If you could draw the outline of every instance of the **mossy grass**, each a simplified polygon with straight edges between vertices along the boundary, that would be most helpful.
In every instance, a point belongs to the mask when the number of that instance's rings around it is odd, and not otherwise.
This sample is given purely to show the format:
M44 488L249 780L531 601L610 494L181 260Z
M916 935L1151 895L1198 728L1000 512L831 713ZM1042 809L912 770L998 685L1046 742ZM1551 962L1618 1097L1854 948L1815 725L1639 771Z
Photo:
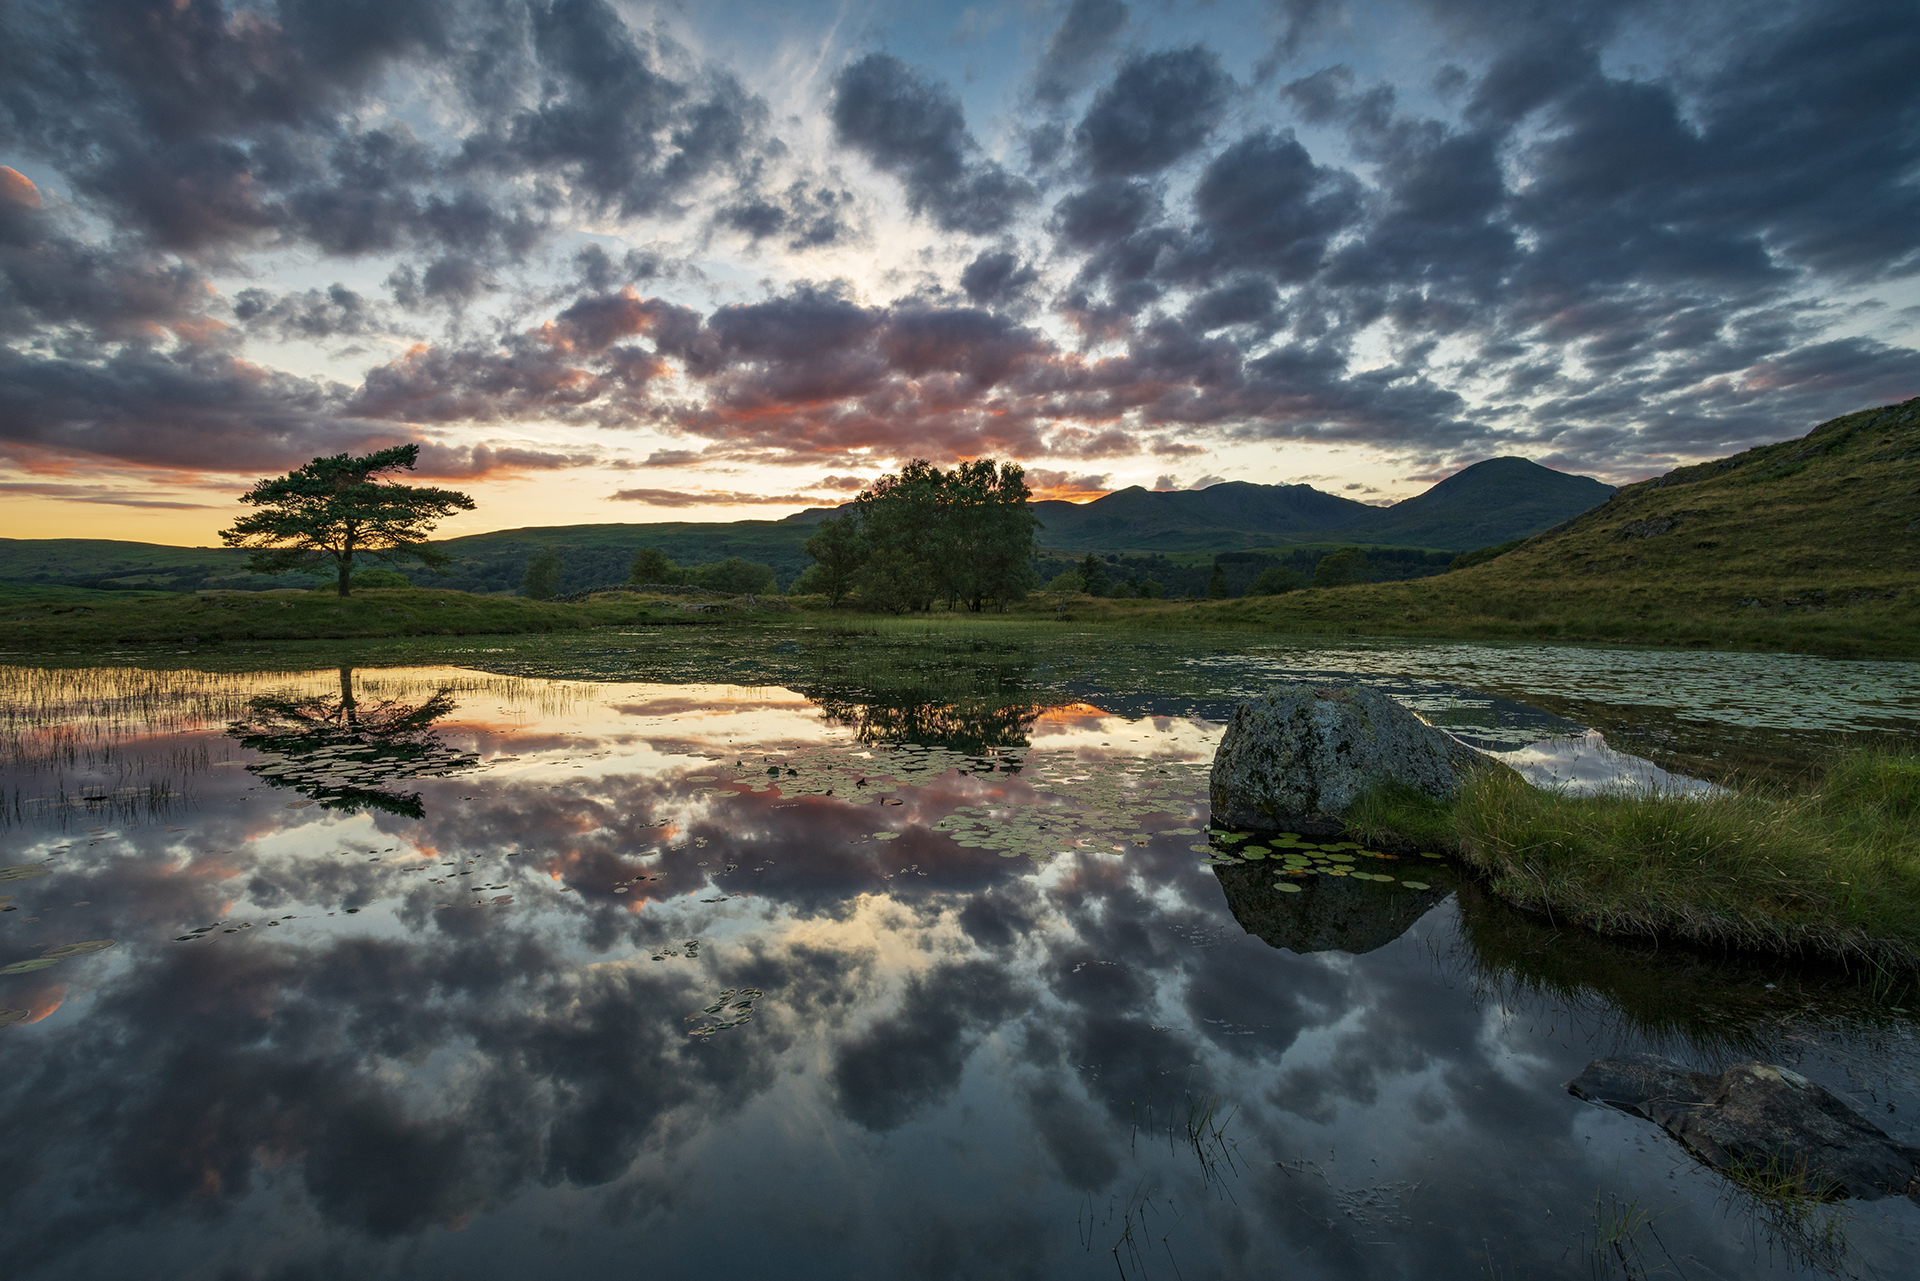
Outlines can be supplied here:
M1607 934L1676 939L1702 945L1824 958L1906 972L1920 967L1920 754L1900 744L1848 749L1798 787L1731 786L1703 796L1641 791L1577 797L1534 787L1509 770L1479 771L1450 805L1399 791L1375 791L1347 815L1352 834L1368 842L1401 840L1449 850L1484 877L1490 891L1511 904Z
M527 634L646 623L669 624L700 621L710 615L687 608L688 598L625 592L607 593L569 604L538 602L523 598L417 588L367 588L343 598L328 590L230 591L162 594L103 592L50 596L34 591L0 594L0 650L18 653L130 644L208 645L221 642ZM707 610L731 610L730 602L695 601Z

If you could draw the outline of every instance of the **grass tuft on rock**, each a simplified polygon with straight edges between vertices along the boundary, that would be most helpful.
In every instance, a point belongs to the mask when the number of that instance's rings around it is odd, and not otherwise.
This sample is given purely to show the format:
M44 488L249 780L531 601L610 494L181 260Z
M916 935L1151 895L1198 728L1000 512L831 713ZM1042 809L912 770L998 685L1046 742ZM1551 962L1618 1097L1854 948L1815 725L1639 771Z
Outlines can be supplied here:
M1372 797L1363 819L1376 824L1403 817L1438 835L1445 826L1438 811L1449 810L1452 849L1487 878L1489 889L1510 903L1609 934L1676 938L1702 944L1821 956L1904 969L1920 966L1920 756L1905 747L1846 752L1809 786L1789 792L1737 787L1703 798L1664 794L1566 795L1535 788L1509 772L1489 770L1475 776L1452 805L1421 808L1404 798Z

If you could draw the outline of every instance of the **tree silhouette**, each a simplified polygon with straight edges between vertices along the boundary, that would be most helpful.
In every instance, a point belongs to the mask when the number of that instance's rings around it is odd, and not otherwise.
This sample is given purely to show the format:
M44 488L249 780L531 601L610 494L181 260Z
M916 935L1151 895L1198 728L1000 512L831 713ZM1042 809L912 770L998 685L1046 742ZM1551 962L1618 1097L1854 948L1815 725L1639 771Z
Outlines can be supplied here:
M277 479L261 480L238 501L260 508L219 533L225 546L255 548L248 564L251 573L278 574L333 565L340 597L349 596L354 558L364 555L381 562L411 557L439 570L450 558L424 545L438 518L456 511L475 509L471 497L451 490L384 483L374 479L382 473L415 467L419 446L410 443L356 458L345 454L318 459Z

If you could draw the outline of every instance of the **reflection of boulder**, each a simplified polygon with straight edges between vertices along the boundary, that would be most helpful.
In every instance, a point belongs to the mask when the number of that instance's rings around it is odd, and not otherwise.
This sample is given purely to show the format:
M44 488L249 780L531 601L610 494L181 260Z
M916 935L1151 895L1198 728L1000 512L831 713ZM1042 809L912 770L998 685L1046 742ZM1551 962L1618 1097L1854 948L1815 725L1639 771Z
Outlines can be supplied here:
M457 706L445 689L418 705L386 700L364 706L353 696L351 668L340 668L340 698L293 699L265 695L250 702L248 718L230 724L228 734L263 757L247 769L275 786L292 789L331 809L354 810L371 808L418 819L425 814L418 794L387 790L393 783L420 777L443 776L478 764L479 756L447 746L430 728Z
M1429 725L1386 694L1364 686L1318 687L1289 681L1238 705L1214 758L1209 786L1215 825L1312 833L1337 831L1339 818L1362 793L1379 784L1399 784L1438 798L1452 797L1466 774L1486 758Z
M1397 939L1452 890L1440 884L1414 891L1398 883L1388 884L1324 875L1289 878L1288 884L1300 886L1296 893L1278 887L1271 867L1243 866L1215 866L1214 870L1236 922L1272 946L1296 952L1341 951L1356 954L1368 953Z
M1610 1106L1654 1122L1708 1164L1719 1170L1798 1182L1807 1193L1872 1199L1905 1194L1920 1202L1920 1149L1894 1140L1826 1089L1792 1071L1754 1061L1737 1064L1719 1075L1691 1071L1655 1055L1638 1054L1621 1059L1597 1059L1566 1087L1577 1097Z

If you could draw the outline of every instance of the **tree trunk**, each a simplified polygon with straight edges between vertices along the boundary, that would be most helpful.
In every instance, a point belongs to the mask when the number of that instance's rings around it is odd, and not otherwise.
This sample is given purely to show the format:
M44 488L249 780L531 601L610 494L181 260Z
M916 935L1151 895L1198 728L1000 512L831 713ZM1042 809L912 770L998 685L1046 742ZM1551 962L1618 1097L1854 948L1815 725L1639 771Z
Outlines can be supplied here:
M350 593L351 563L351 557L340 559L337 563L338 567L337 588L339 596L343 598L348 597Z

